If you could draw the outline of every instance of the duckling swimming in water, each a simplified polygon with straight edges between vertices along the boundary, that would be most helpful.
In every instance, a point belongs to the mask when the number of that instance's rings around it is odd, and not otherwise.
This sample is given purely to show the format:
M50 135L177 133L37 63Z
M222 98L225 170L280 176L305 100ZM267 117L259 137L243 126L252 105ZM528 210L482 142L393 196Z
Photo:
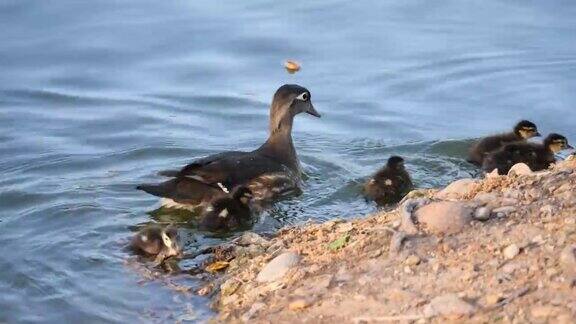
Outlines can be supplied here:
M248 187L252 192L254 201L268 201L273 202L287 196L293 195L300 192L301 171L300 163L294 147L291 134L294 117L299 114L304 112L317 117L321 117L312 105L310 91L298 85L287 84L280 87L274 95L270 109L269 132L269 139L261 146L252 152L229 151L209 156L198 160L186 166L179 171L168 171L161 174L174 178L160 184L140 185L138 189L159 197L166 198L165 202L170 202L171 207L179 207L205 205L214 198L226 196L232 188L243 185Z
M135 253L146 256L151 256L155 257L155 263L160 264L167 258L174 256L179 256L181 253L178 230L174 227L170 226L164 228L158 225L151 225L142 229L133 237L130 246Z
M526 120L522 120L516 124L512 132L490 136L484 138L475 143L470 149L467 161L478 166L482 166L484 159L489 153L497 150L509 143L524 141L532 137L541 136L535 124Z
M542 144L534 143L520 142L507 144L502 148L489 154L484 160L482 168L485 172L490 172L498 168L498 173L502 175L507 174L511 167L517 163L525 163L533 171L538 171L547 169L552 164L556 162L554 154L562 150L574 148L568 144L568 140L560 134L552 133L545 138Z
M238 228L249 222L251 214L250 207L250 202L253 197L251 190L244 186L236 187L231 194L224 197L218 197L213 199L203 213L199 226L200 230L217 231L226 231Z
M381 169L365 183L363 189L365 197L376 202L380 206L400 201L413 187L411 179L404 165L404 158L397 156L393 156L388 159L386 166Z

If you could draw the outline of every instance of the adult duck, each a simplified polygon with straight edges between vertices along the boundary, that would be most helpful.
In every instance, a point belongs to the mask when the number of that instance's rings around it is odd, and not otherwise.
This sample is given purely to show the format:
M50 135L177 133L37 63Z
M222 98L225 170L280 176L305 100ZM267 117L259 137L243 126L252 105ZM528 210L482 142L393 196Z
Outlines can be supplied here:
M173 178L160 184L147 184L136 187L152 195L164 198L163 202L166 207L189 208L205 207L215 198L228 195L236 186L246 186L253 195L252 204L263 206L280 199L300 192L301 166L292 139L292 129L294 117L301 113L307 113L316 117L321 117L312 104L310 91L301 86L293 84L287 84L280 87L274 94L270 109L269 126L269 136L266 142L257 149L251 152L229 151L213 155L197 160L177 171L163 171L162 175Z

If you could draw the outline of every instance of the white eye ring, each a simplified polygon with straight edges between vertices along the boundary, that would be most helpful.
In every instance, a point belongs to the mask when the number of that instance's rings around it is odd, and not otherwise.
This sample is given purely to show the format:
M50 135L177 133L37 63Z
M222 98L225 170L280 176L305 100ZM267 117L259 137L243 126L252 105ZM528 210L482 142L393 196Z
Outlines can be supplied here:
M172 243L172 241L165 232L162 232L162 239L166 247L171 247Z
M303 93L299 95L299 96L295 98L302 101L307 101L309 100L309 96L308 92L303 92Z

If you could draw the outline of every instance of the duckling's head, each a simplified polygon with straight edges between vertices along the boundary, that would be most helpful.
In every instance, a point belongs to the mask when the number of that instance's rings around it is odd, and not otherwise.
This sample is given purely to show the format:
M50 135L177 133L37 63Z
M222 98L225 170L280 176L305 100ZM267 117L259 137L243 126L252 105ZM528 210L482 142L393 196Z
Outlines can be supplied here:
M253 198L253 194L251 190L247 187L245 186L238 186L233 190L232 195L234 199L235 200L239 202L243 205L248 205L252 199Z
M537 126L533 123L527 120L522 120L515 125L514 129L514 133L524 139L528 139L534 137L541 136L537 129Z
M556 133L552 133L548 135L544 141L544 145L551 151L555 153L566 149L570 149L574 148L572 146L568 144L568 142L567 138L562 135Z
M154 225L145 228L139 232L133 240L132 244L134 249L149 255L162 255L163 258L167 258L173 256L179 256L181 253L181 248L179 242L179 236L177 228L170 226L164 228Z
M313 106L311 100L311 94L309 90L301 86L293 84L285 84L278 89L274 95L270 112L270 128L271 132L274 132L282 127L284 123L291 123L294 116L304 112L319 118L320 115Z
M402 157L398 156L392 156L388 159L387 163L387 167L393 169L399 170L404 169L404 160Z

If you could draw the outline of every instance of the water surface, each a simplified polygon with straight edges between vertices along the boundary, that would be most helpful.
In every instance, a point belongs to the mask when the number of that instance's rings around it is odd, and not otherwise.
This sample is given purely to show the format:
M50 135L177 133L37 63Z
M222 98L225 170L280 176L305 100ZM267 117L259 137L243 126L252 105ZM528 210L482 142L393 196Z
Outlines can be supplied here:
M257 231L272 231L282 225L362 215L376 210L357 195L361 180L381 166L392 153L404 156L416 183L423 187L439 186L475 171L462 160L470 139L491 132L508 129L516 121L524 117L537 122L544 134L555 130L576 141L574 122L576 102L576 5L571 1L404 1L315 1L311 2L243 1L51 1L2 0L0 8L0 181L0 322L157 322L184 319L205 320L210 314L207 299L176 294L159 281L142 282L142 275L129 266L123 246L136 225L156 220L173 220L175 215L149 214L159 206L158 200L133 188L140 182L160 181L155 171L181 166L195 158L228 149L251 150L266 139L268 105L274 91L283 83L297 83L309 88L322 119L299 115L295 123L294 139L308 178L304 195L279 205L255 226ZM281 69L283 60L298 59L304 68L292 76ZM196 236L198 244L213 244L218 239ZM199 282L180 278L194 286Z

